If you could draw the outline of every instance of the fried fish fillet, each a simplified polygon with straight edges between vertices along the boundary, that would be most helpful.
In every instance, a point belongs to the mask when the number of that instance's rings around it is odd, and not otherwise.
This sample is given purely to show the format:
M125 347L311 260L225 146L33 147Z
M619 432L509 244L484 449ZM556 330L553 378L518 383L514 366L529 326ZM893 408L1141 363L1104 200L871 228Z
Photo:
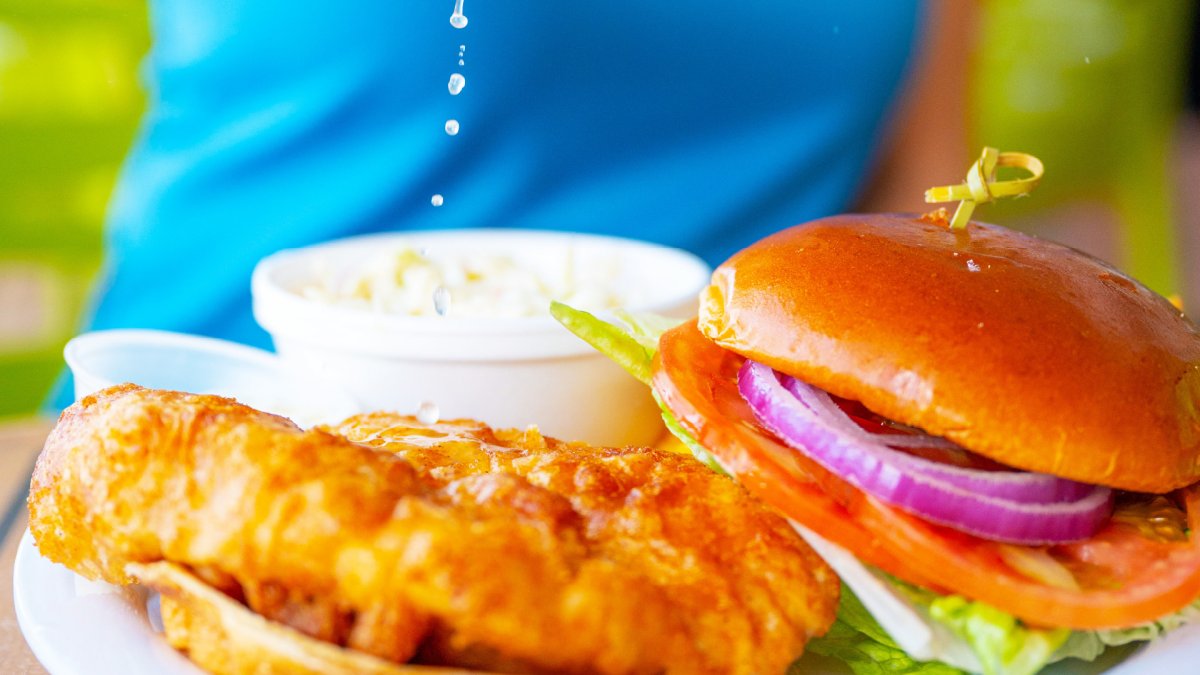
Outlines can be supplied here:
M733 484L686 457L644 449L605 449L544 439L535 432L498 432L473 422L421 425L411 418L380 414L356 417L334 429L303 431L284 418L262 413L225 398L156 391L123 384L89 397L65 411L37 463L30 494L31 529L41 554L88 577L115 583L134 582L129 563L174 562L263 616L319 639L396 662L410 661L517 672L680 673L780 673L834 618L837 578L783 522Z

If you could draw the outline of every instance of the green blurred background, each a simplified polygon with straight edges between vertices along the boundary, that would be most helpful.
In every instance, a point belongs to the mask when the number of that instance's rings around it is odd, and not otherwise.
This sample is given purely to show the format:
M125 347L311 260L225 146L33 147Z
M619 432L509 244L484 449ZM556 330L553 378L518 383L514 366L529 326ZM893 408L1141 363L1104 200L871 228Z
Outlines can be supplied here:
M74 330L91 280L100 263L101 223L121 160L134 135L145 101L136 70L148 47L145 0L0 0L0 367L0 418L28 414L38 408L62 365L61 349Z
M1059 204L1095 203L1106 207L1120 223L1114 232L1116 255L1104 255L1149 286L1165 294L1184 293L1184 258L1171 254L1181 250L1181 215L1175 201L1177 164L1172 156L1181 140L1180 117L1190 69L1194 69L1192 43L1197 5L1193 0L988 0L981 3L967 116L970 135L977 143L1032 153L1044 161L1048 172L1034 199L1005 201L986 213L994 219L1015 218Z
M1163 293L1190 293L1193 312L1200 297L1200 275L1188 251L1200 251L1200 119L1183 107L1189 70L1195 92L1197 3L1186 0L978 0L970 4L972 23L964 63L963 144L973 150L948 162L960 178L983 144L1036 154L1046 162L1048 176L1034 198L987 205L977 212L982 219L1036 231L1108 258ZM145 0L0 0L0 421L36 412L62 366L61 349L75 329L100 260L101 224L122 156L133 139L146 100L136 74L149 45ZM924 168L902 195L917 203L887 202L904 210L922 209L918 195L931 184ZM962 9L957 0L933 0L935 4Z

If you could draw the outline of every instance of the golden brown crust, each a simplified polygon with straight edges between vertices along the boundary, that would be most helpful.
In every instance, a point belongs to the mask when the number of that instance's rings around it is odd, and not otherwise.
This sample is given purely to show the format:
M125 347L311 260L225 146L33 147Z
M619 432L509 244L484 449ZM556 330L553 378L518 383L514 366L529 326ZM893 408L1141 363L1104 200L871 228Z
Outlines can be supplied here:
M972 223L961 233L912 217L889 215L848 215L819 220L778 233L737 254L719 268L701 299L700 326L706 335L724 347L794 375L842 397L857 399L879 414L949 438L978 453L1012 466L1130 490L1165 492L1200 479L1200 337L1195 326L1165 300L1104 263L1072 249L997 226Z
M128 584L131 563L175 562L269 619L319 639L395 662L407 660L525 672L659 673L778 672L834 619L837 578L783 522L727 478L711 473L692 458L644 449L611 449L564 443L529 432L501 432L470 421L424 426L409 417L379 414L350 419L337 430L302 431L286 420L216 397L147 390L129 385L105 390L68 409L46 443L31 484L30 527L41 554L91 578Z
M484 425L461 421L422 426L412 418L390 413L374 413L351 418L332 430L346 438L392 452L410 462L430 484L451 493L459 504L478 499L478 490L468 481L485 476L503 476L559 497L559 518L573 521L583 531L590 554L645 577L666 590L679 613L697 620L684 622L689 642L709 659L719 653L726 663L711 661L701 668L706 671L776 672L768 663L784 663L798 652L789 646L801 626L819 626L833 617L832 573L783 521L734 482L714 474L691 457L642 448L600 448L541 436L537 430L493 430ZM433 662L466 664L451 639L426 647L442 656ZM505 509L518 502L489 484L487 503ZM779 580L786 578L792 586L814 585L806 590L781 593ZM520 508L550 509L526 501Z

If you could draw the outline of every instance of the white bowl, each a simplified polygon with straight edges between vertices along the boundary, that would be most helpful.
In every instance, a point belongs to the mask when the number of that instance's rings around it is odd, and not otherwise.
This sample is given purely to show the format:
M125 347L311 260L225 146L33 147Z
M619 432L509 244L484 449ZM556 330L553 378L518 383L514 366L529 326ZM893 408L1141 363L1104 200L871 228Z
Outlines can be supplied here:
M384 251L407 247L459 254L502 254L543 273L567 259L569 249L578 266L597 259L616 260L617 293L637 298L625 309L685 317L695 313L697 293L708 283L710 270L702 261L687 252L637 241L589 235L515 230L466 230L373 235L277 253L262 260L253 274L252 289L255 318L271 335L281 359L299 369L310 370L340 384L362 407L414 414L426 402L436 405L442 418L471 417L502 428L535 424L548 435L606 445L650 444L661 431L659 412L646 387L547 316L511 318L431 317L404 316L330 304L302 297L300 290L319 282L323 273L343 278Z
M358 411L355 401L337 386L311 373L286 367L275 355L261 350L217 339L153 330L119 329L86 333L69 341L64 351L64 357L73 375L76 400L108 386L129 382L145 387L229 396L258 409L286 416L304 427L319 423L335 423Z

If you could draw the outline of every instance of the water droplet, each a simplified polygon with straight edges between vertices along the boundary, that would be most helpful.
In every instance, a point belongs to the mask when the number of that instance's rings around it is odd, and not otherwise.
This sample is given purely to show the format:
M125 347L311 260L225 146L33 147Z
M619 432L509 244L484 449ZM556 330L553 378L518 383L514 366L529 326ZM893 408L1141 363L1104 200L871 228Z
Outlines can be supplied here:
M448 90L451 95L457 95L461 92L465 85L465 77L457 72L451 75L448 84Z
M968 259L966 262L967 269L971 272L979 272L981 269L980 265L972 259Z
M446 316L449 310L451 301L451 295L449 289L442 285L438 285L433 293L433 303L435 311L439 316Z
M1085 64L1090 64L1090 57L1084 57L1084 60Z
M464 54L466 49L466 45L464 44L460 44L459 47L459 52L460 56Z
M445 126L445 131L448 135L455 136L459 131L459 124L457 120L451 119L446 121Z
M421 424L430 425L436 424L439 420L440 416L440 411L438 406L434 402L426 401L421 403L418 409L416 417Z
M440 194L434 194L431 198L431 204L435 207L440 207L444 202L443 196Z
M465 60L460 58L458 61L458 65L463 66L465 65Z
M468 19L463 13L463 0L456 0L454 9L450 21L452 26L458 29L464 28L468 23Z

